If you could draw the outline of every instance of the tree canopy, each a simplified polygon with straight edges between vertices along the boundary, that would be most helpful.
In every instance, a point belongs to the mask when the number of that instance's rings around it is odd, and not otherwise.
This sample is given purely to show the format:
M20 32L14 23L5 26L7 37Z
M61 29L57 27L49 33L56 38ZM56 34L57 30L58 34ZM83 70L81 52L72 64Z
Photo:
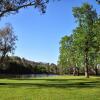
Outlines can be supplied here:
M85 71L85 75L88 79L89 75L89 72L91 67L94 68L92 67L96 68L97 64L99 63L98 61L100 58L99 59L100 47L100 28L100 19L96 12L93 8L92 6L87 3L85 3L80 7L74 7L73 10L73 14L76 19L76 21L78 24L78 26L73 30L73 34L72 34L69 36L65 36L61 39L60 46L61 46L60 49L59 63L62 67L62 65L65 67L76 67L83 66Z
M50 0L0 0L0 18L4 17L2 16L7 16L8 15L17 13L20 9L30 7L32 6L34 8L38 8L40 12L45 13L46 12L46 8L48 3ZM96 0L97 3L100 4L100 0ZM59 0L57 0L57 1L61 1ZM54 0L52 0L54 1L56 1Z
M50 1L48 0L0 0L0 18L7 15L12 14L13 14L17 13L20 9L25 8L32 6L35 8L37 8L43 13L45 13L46 8L46 4Z

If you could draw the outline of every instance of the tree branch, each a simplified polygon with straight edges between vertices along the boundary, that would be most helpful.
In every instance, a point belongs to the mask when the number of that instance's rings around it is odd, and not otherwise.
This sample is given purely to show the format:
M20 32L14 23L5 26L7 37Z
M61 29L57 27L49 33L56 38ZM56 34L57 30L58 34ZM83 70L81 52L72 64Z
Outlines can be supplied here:
M1 11L1 13L0 13L0 19L3 16L8 13L9 14L10 12L15 12L21 9L22 8L30 7L30 6L38 7L39 9L41 9L42 12L44 13L44 10L45 10L45 6L44 6L47 2L45 2L37 5L37 6L35 2L34 3L31 2L32 3L24 4L24 5L16 7L15 8L6 9L7 10ZM39 7L40 7L40 8ZM44 7L44 8L43 7ZM42 9L43 8L43 9Z

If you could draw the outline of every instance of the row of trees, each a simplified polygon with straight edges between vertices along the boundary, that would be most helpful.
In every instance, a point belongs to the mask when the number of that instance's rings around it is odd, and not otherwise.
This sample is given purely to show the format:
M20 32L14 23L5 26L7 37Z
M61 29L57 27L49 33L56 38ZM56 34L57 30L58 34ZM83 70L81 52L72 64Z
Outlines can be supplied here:
M74 30L72 35L63 37L60 43L61 44L59 61L59 65L63 67L68 66L74 66L78 71L78 67L85 66L85 73L86 77L89 77L89 68L94 66L96 70L97 64L99 64L100 57L99 59L100 47L100 41L99 43L100 37L100 19L95 10L93 10L92 6L88 5L90 4L85 4L81 7L77 7L73 9L73 13L75 18L76 18L78 23L79 23L78 27ZM0 18L2 18L4 16L17 13L20 9L32 6L35 8L39 8L42 13L44 13L46 9L46 4L50 1L48 0L1 0L0 3ZM1 29L0 30L0 67L3 64L9 53L13 53L13 52L15 49L15 43L17 39L17 37L12 33L14 33L11 26L8 24L5 28ZM100 1L99 0L95 0L99 3L100 5ZM61 72L60 70L59 72ZM97 74L97 71L96 72Z
M91 68L95 70L96 75L98 74L97 71L97 67L100 63L100 18L97 14L95 9L93 9L93 7L87 3L85 3L80 7L74 7L73 10L73 14L76 19L77 24L78 22L76 29L73 30L73 34L72 34L69 36L65 36L61 39L60 44L60 54L59 58L58 65L62 67L62 69L66 67L73 67L74 71L73 72L74 76L76 72L79 74L79 69L85 68L84 69L85 75L88 79L89 77L89 72Z
M30 74L48 74L46 75L51 74L58 74L58 69L56 65L52 63L51 64L47 63L39 62L30 61L26 59L15 56L9 56L11 57L6 57L5 59L5 63L2 64L0 68L0 74L6 74L4 75L9 74L15 75Z
M58 69L56 65L52 63L53 64L38 62L29 61L23 58L22 60L20 57L14 57L10 56L14 53L16 47L16 43L17 37L13 31L13 29L11 25L12 24L6 24L6 26L5 27L0 29L0 74L41 74L39 73L44 74L58 74Z

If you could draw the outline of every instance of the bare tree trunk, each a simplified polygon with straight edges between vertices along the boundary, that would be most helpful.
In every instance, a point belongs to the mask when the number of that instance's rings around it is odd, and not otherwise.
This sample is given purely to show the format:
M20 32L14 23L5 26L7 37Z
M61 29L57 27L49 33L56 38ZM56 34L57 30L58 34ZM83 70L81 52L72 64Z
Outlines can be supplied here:
M1 58L0 59L0 64L4 63L4 62L6 55L7 52L5 50L2 54Z
M89 78L89 73L88 66L85 66L85 77L88 78Z

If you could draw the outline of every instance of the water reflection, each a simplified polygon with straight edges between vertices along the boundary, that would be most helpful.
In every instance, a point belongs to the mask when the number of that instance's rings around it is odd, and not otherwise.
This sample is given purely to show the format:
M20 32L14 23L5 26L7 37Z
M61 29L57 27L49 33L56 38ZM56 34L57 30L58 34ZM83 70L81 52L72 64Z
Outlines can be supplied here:
M31 74L19 75L15 75L7 74L9 75L2 74L1 76L0 74L0 78L19 78L23 79L28 78L34 78L45 77L54 76L56 75L50 74Z

